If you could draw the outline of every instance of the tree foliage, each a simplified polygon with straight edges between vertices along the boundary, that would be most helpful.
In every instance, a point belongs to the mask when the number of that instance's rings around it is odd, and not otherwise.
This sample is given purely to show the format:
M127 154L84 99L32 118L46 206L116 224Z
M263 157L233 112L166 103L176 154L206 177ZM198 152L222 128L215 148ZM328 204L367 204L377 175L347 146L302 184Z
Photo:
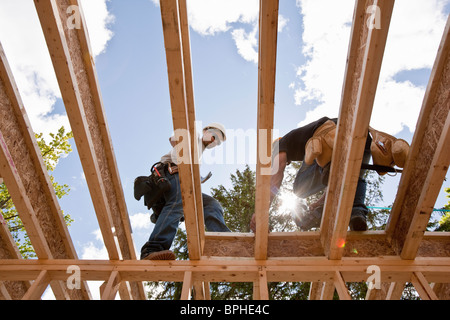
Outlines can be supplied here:
M54 176L50 173L55 170L57 164L61 157L69 154L72 150L69 140L73 137L72 132L65 133L65 127L61 127L56 133L49 133L51 140L48 144L44 138L42 133L35 134L36 140L42 156L44 164L50 175L50 179L54 188L56 195L59 199L68 194L70 190L68 185L59 183L55 181ZM18 247L21 254L24 258L31 258L36 256L33 248L22 222L14 205L5 183L0 184L0 206L1 212ZM69 215L64 215L64 219L68 225L73 221Z

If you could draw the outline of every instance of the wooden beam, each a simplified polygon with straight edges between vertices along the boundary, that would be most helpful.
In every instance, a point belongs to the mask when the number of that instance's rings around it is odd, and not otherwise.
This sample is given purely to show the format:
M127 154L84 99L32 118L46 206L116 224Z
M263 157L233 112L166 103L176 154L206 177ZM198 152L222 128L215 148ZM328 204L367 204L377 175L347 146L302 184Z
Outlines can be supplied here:
M102 289L101 296L101 300L114 300L117 293L122 282L121 279L120 275L118 271L112 271L107 282L105 282L105 286Z
M82 9L77 0L64 0L60 1L42 0L34 0L35 4L53 64L76 144L100 227L105 245L110 259L137 259L131 234L131 228L122 188L114 154L97 77ZM68 8L71 4L79 7L80 28L69 29L66 22L68 18ZM142 284L132 284L133 293L134 297L145 297ZM117 237L119 247L116 246L115 237Z
M376 287L368 288L367 291L365 299L366 300L386 300L387 295L391 285L391 283L385 282L383 282L378 290Z
M41 258L77 258L76 253L55 194L54 190L42 158L22 101L4 51L0 44L0 165L0 172L4 178L14 204L24 225L37 256ZM72 299L85 299L89 297L89 289L84 283L81 290L74 290L68 293L64 283L53 283L52 288L56 296L63 297L70 295Z
M181 294L180 300L190 300L191 298L192 289L193 283L192 271L186 271L184 274L182 291Z
M194 185L194 173L191 156L192 154L191 136L194 132L189 131L189 116L186 98L186 84L185 75L182 37L180 27L180 20L179 9L177 0L168 0L160 3L167 63L170 95L172 114L175 135L180 132L185 137L177 145L177 150L179 155L185 152L184 159L177 159L181 162L178 164L181 192L182 196L189 255L190 259L196 260L200 258L201 254L201 245L200 241L203 230L200 230L197 212L197 200L196 189Z
M324 249L320 240L320 232L297 232L277 233L275 232L268 235L268 257L272 258L325 256ZM255 237L254 233L226 233L206 232L206 238L203 256L208 257L254 257ZM365 257L388 256L395 256L396 252L387 239L385 231L375 231L357 232L349 231L346 238L345 246L343 250L343 257ZM418 255L423 257L430 256L440 257L450 256L450 232L426 232L424 237L420 243Z
M434 283L433 288L433 290L436 294L439 300L450 300L450 283Z
M9 291L3 282L0 281L0 300L12 300L12 296L10 295Z
M33 283L27 292L22 299L23 300L39 300L49 284L51 280L50 276L48 271L44 270L39 273L39 274L37 278Z
M341 273L337 271L335 272L334 285L338 293L340 300L352 300L347 287L345 283Z
M337 126L336 138L332 158L330 176L325 203L321 229L322 235L321 239L325 250L330 259L340 259L342 255L348 227L363 155L376 90L394 3L394 0L375 1L356 1L351 38L348 56L340 111ZM381 29L369 28L367 21L371 15L367 9L366 5L378 5L381 24Z
M399 282L392 282L390 285L386 298L386 300L400 300L404 291L405 283Z
M326 281L321 283L323 283L321 294L320 296L320 300L333 300L334 294L336 288L334 282L335 281Z
M414 259L417 253L436 200L443 182L450 163L450 154L448 146L450 142L450 111L448 82L450 81L450 18L449 16L431 74L411 146L410 152L400 181L399 188L388 223L386 230L389 239L404 259Z
M52 280L58 280L67 281L67 267L71 265L79 265L81 281L107 281L113 271L119 272L122 281L172 281L179 282L183 281L186 271L192 271L192 281L227 282L252 282L259 281L259 272L264 269L267 276L267 282L312 282L317 281L326 282L335 282L335 272L340 272L345 282L366 282L368 276L366 272L368 266L376 264L380 267L381 282L398 282L405 283L410 281L412 272L420 272L432 283L446 283L450 281L450 258L417 258L413 260L405 260L398 257L354 258L344 258L340 260L330 260L324 257L318 258L311 258L298 259L256 260L252 258L248 259L213 259L169 261L150 261L126 260L122 261L106 260L69 260L65 259L57 260L0 260L0 281L16 281L33 280L37 278L41 271L48 271Z
M9 230L7 223L4 219L2 214L0 212L0 259L23 259L16 244ZM9 282L1 283L1 288L3 296L9 299L8 297L14 300L18 300L21 299L29 288L31 284L29 281L25 281Z
M264 267L263 269L258 271L258 290L259 288L258 299L261 300L269 300L268 282L267 277L267 273Z
M278 0L260 0L259 37L258 62L258 97L257 120L257 152L256 175L255 212L256 216L255 249L255 259L266 259L269 227L270 188L271 170L271 156L274 115L275 83L277 42L278 20Z
M436 293L433 290L424 276L421 272L413 272L413 273L411 277L411 281L419 295L422 300L438 300Z
M205 282L195 281L193 284L193 292L194 300L209 300L211 299L210 295L210 291L209 282Z
M308 296L308 300L320 300L321 295L323 287L324 282L311 282Z
M205 239L205 230L202 195L201 188L199 162L199 154L197 138L197 133L195 123L195 107L193 81L190 44L189 28L187 10L186 0L178 0L180 20L181 41L182 43L183 59L186 99L188 118L187 118L190 135L191 151L192 170L195 195L197 218L201 247L202 249Z

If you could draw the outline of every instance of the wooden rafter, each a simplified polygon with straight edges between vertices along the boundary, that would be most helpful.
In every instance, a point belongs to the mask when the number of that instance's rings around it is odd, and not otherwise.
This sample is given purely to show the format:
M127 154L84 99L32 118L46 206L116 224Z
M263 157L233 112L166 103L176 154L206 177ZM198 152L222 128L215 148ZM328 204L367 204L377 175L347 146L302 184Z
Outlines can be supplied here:
M277 41L278 23L278 0L261 0L260 5L258 71L258 97L257 120L257 152L256 175L255 212L256 216L255 249L255 259L267 259L267 251L270 197L271 159L272 134L274 117L275 82ZM268 157L270 161L265 161Z
M450 91L449 87L450 79L450 16L446 25L437 56L430 78L408 158L400 182L399 188L388 223L386 230L389 239L404 259L412 259L416 256L438 195L450 163Z
M36 253L39 258L77 259L77 255L66 225L49 176L44 164L13 76L4 52L2 46L0 45L0 156L0 170L22 221ZM83 289L67 291L64 283L55 283L52 287L57 297L62 298L69 296L73 299L88 299L90 295L87 286L83 283Z
M337 126L337 130L331 165L330 175L321 227L321 237L327 256L331 259L339 259L342 255L352 208L357 184L360 174L360 169L374 100L394 2L393 0L375 1L356 1L352 31L344 82L341 105ZM367 5L374 5L380 8L379 12L381 24L381 29L371 28L367 23L369 16Z
M35 4L56 74L83 168L106 248L111 259L137 259L131 235L131 228L124 197L105 114L85 22L82 10L77 0L56 1L44 0L35 0ZM81 23L79 29L69 29L66 23L67 17L67 9L71 4L79 7ZM145 295L142 283L131 283L132 293L135 298L144 299Z
M200 183L199 179L194 181L194 171L192 157L192 148L196 148L191 143L196 137L190 138L194 133L189 130L193 121L188 118L194 114L189 113L186 92L186 82L191 84L189 88L192 89L192 79L186 80L187 76L193 77L189 74L185 74L186 70L184 64L186 58L183 54L183 45L188 46L188 38L184 37L184 42L183 44L180 18L179 5L177 0L167 0L160 3L167 63L170 95L173 123L175 133L177 136L177 130L181 130L183 135L187 135L187 139L181 140L177 145L179 155L182 149L189 156L184 156L185 159L178 164L179 171L180 185L183 203L189 255L190 259L195 260L200 258L201 254L201 234L204 233L204 228L200 228L199 218L197 215L197 203L201 203L197 198L202 196L196 192L201 188L194 186ZM184 10L183 14L188 14Z

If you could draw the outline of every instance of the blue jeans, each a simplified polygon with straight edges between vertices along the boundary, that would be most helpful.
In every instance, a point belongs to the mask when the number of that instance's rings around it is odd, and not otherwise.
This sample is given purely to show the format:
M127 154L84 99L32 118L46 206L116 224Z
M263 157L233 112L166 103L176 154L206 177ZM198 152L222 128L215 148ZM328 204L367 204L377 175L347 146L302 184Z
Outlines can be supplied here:
M141 253L155 252L170 249L177 231L180 220L183 216L183 206L178 173L172 175L167 173L166 177L169 181L171 185L170 191L166 192L164 196L166 203L161 212L156 222L154 229L149 238L148 242L145 243L141 250ZM205 224L207 231L224 232L230 232L229 228L226 225L223 216L223 210L219 202L210 196L202 194L204 214Z
M330 168L325 169L321 168L315 161L312 165L304 165L300 168L294 181L294 185L293 190L296 195L301 198L306 198L326 188L328 181L328 172L325 172ZM363 177L364 170L362 170L358 181L353 205L354 213L358 210L364 214L368 214L368 209L365 204L366 185L367 184Z

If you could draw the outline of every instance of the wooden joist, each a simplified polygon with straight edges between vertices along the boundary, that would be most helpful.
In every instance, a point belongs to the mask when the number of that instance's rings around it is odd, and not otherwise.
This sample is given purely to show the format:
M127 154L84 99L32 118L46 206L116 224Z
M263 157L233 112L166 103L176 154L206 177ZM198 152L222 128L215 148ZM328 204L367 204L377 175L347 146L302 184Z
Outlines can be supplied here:
M186 99L188 128L190 133L191 152L192 170L195 194L197 217L201 247L202 249L205 235L204 233L205 227L204 223L203 204L201 193L200 171L199 160L199 153L197 139L197 135L195 124L195 107L193 83L193 75L192 70L189 29L188 20L186 0L178 0L180 23L181 41L182 45L185 87Z
M325 250L321 243L319 232L291 232L287 233L269 233L268 238L268 258L303 257L320 257L325 256ZM207 232L203 257L254 257L255 237L254 233L223 233ZM357 232L349 231L344 246L342 253L343 257L365 257L388 256L395 256L396 252L388 240L385 232L381 231L375 231ZM420 244L418 252L418 256L424 257L428 256L441 257L450 256L450 232L426 232Z
M42 271L41 271L36 279L31 286L22 299L23 300L39 300L49 284L51 280L50 276L48 271L44 270Z
M192 148L196 148L190 142L196 141L196 137L190 138L193 133L189 129L192 122L189 117L193 112L189 113L186 94L186 82L192 83L192 79L186 81L186 77L191 75L185 73L184 63L185 59L183 46L188 46L188 40L185 36L183 44L180 17L179 4L177 0L167 0L160 3L167 63L170 97L173 123L176 139L180 134L182 138L176 146L178 151L177 155L183 155L183 159L178 159L179 176L181 189L189 254L189 258L193 260L199 259L201 255L201 234L204 233L204 228L200 228L199 218L197 215L197 203L202 203L196 198L202 196L196 192L200 189L194 186L200 183L199 179L194 182L194 171L192 159ZM184 10L183 14L188 14Z
M108 279L102 286L100 289L101 291L101 300L114 300L115 297L118 291L121 284L121 279L120 274L116 271L112 271Z
M274 117L275 83L276 63L278 20L278 0L261 0L260 3L258 60L258 95L257 118L257 152L256 175L255 212L256 216L255 249L255 259L267 259L267 250L269 226L270 190L272 142Z
M15 206L24 225L36 253L39 258L77 259L77 255L49 176L44 163L21 98L3 49L0 44L0 170ZM84 283L81 290L67 290L66 286L62 283L51 284L57 298L69 296L73 299L88 299L90 295L87 287Z
M376 1L356 1L350 44L348 55L340 110L338 119L335 143L332 158L330 175L321 226L321 239L327 255L331 259L339 259L342 255L351 213L361 166L375 94L376 90L394 3L394 0ZM370 28L367 22L371 15L367 9L369 5L379 6L380 29Z
M345 282L366 282L370 275L367 271L369 266L376 264L380 269L380 282L410 282L413 272L420 272L426 278L429 283L449 283L450 258L417 258L413 260L405 260L398 257L352 258L345 258L341 260L330 260L324 257L311 257L302 259L267 260L243 259L187 260L173 261L152 261L128 260L124 261L108 260L69 260L65 259L39 260L0 260L0 281L27 281L37 279L41 271L47 271L50 276L51 280L67 280L69 276L66 271L70 265L77 265L80 269L80 277L82 281L109 281L113 271L117 271L121 281L171 281L182 282L187 271L192 272L192 281L227 282L259 282L261 278L267 277L267 282L336 282L335 273L339 271Z
M416 256L438 195L450 163L450 72L450 18L449 16L431 74L408 157L400 182L398 191L388 223L386 230L389 239L403 259L412 259Z
M35 4L53 64L74 137L102 234L110 259L137 259L131 235L131 228L124 197L105 114L103 104L84 18L80 5L77 0L54 1L46 0L34 0ZM69 29L66 23L67 17L67 8L72 5L80 7L80 28ZM142 283L135 283L131 285L134 298L146 299Z
M8 226L1 213L0 214L0 259L23 259L16 244L9 230ZM9 281L0 283L0 300L2 295L5 300L18 300L22 298L25 294L31 285L29 281L16 281L12 282Z

